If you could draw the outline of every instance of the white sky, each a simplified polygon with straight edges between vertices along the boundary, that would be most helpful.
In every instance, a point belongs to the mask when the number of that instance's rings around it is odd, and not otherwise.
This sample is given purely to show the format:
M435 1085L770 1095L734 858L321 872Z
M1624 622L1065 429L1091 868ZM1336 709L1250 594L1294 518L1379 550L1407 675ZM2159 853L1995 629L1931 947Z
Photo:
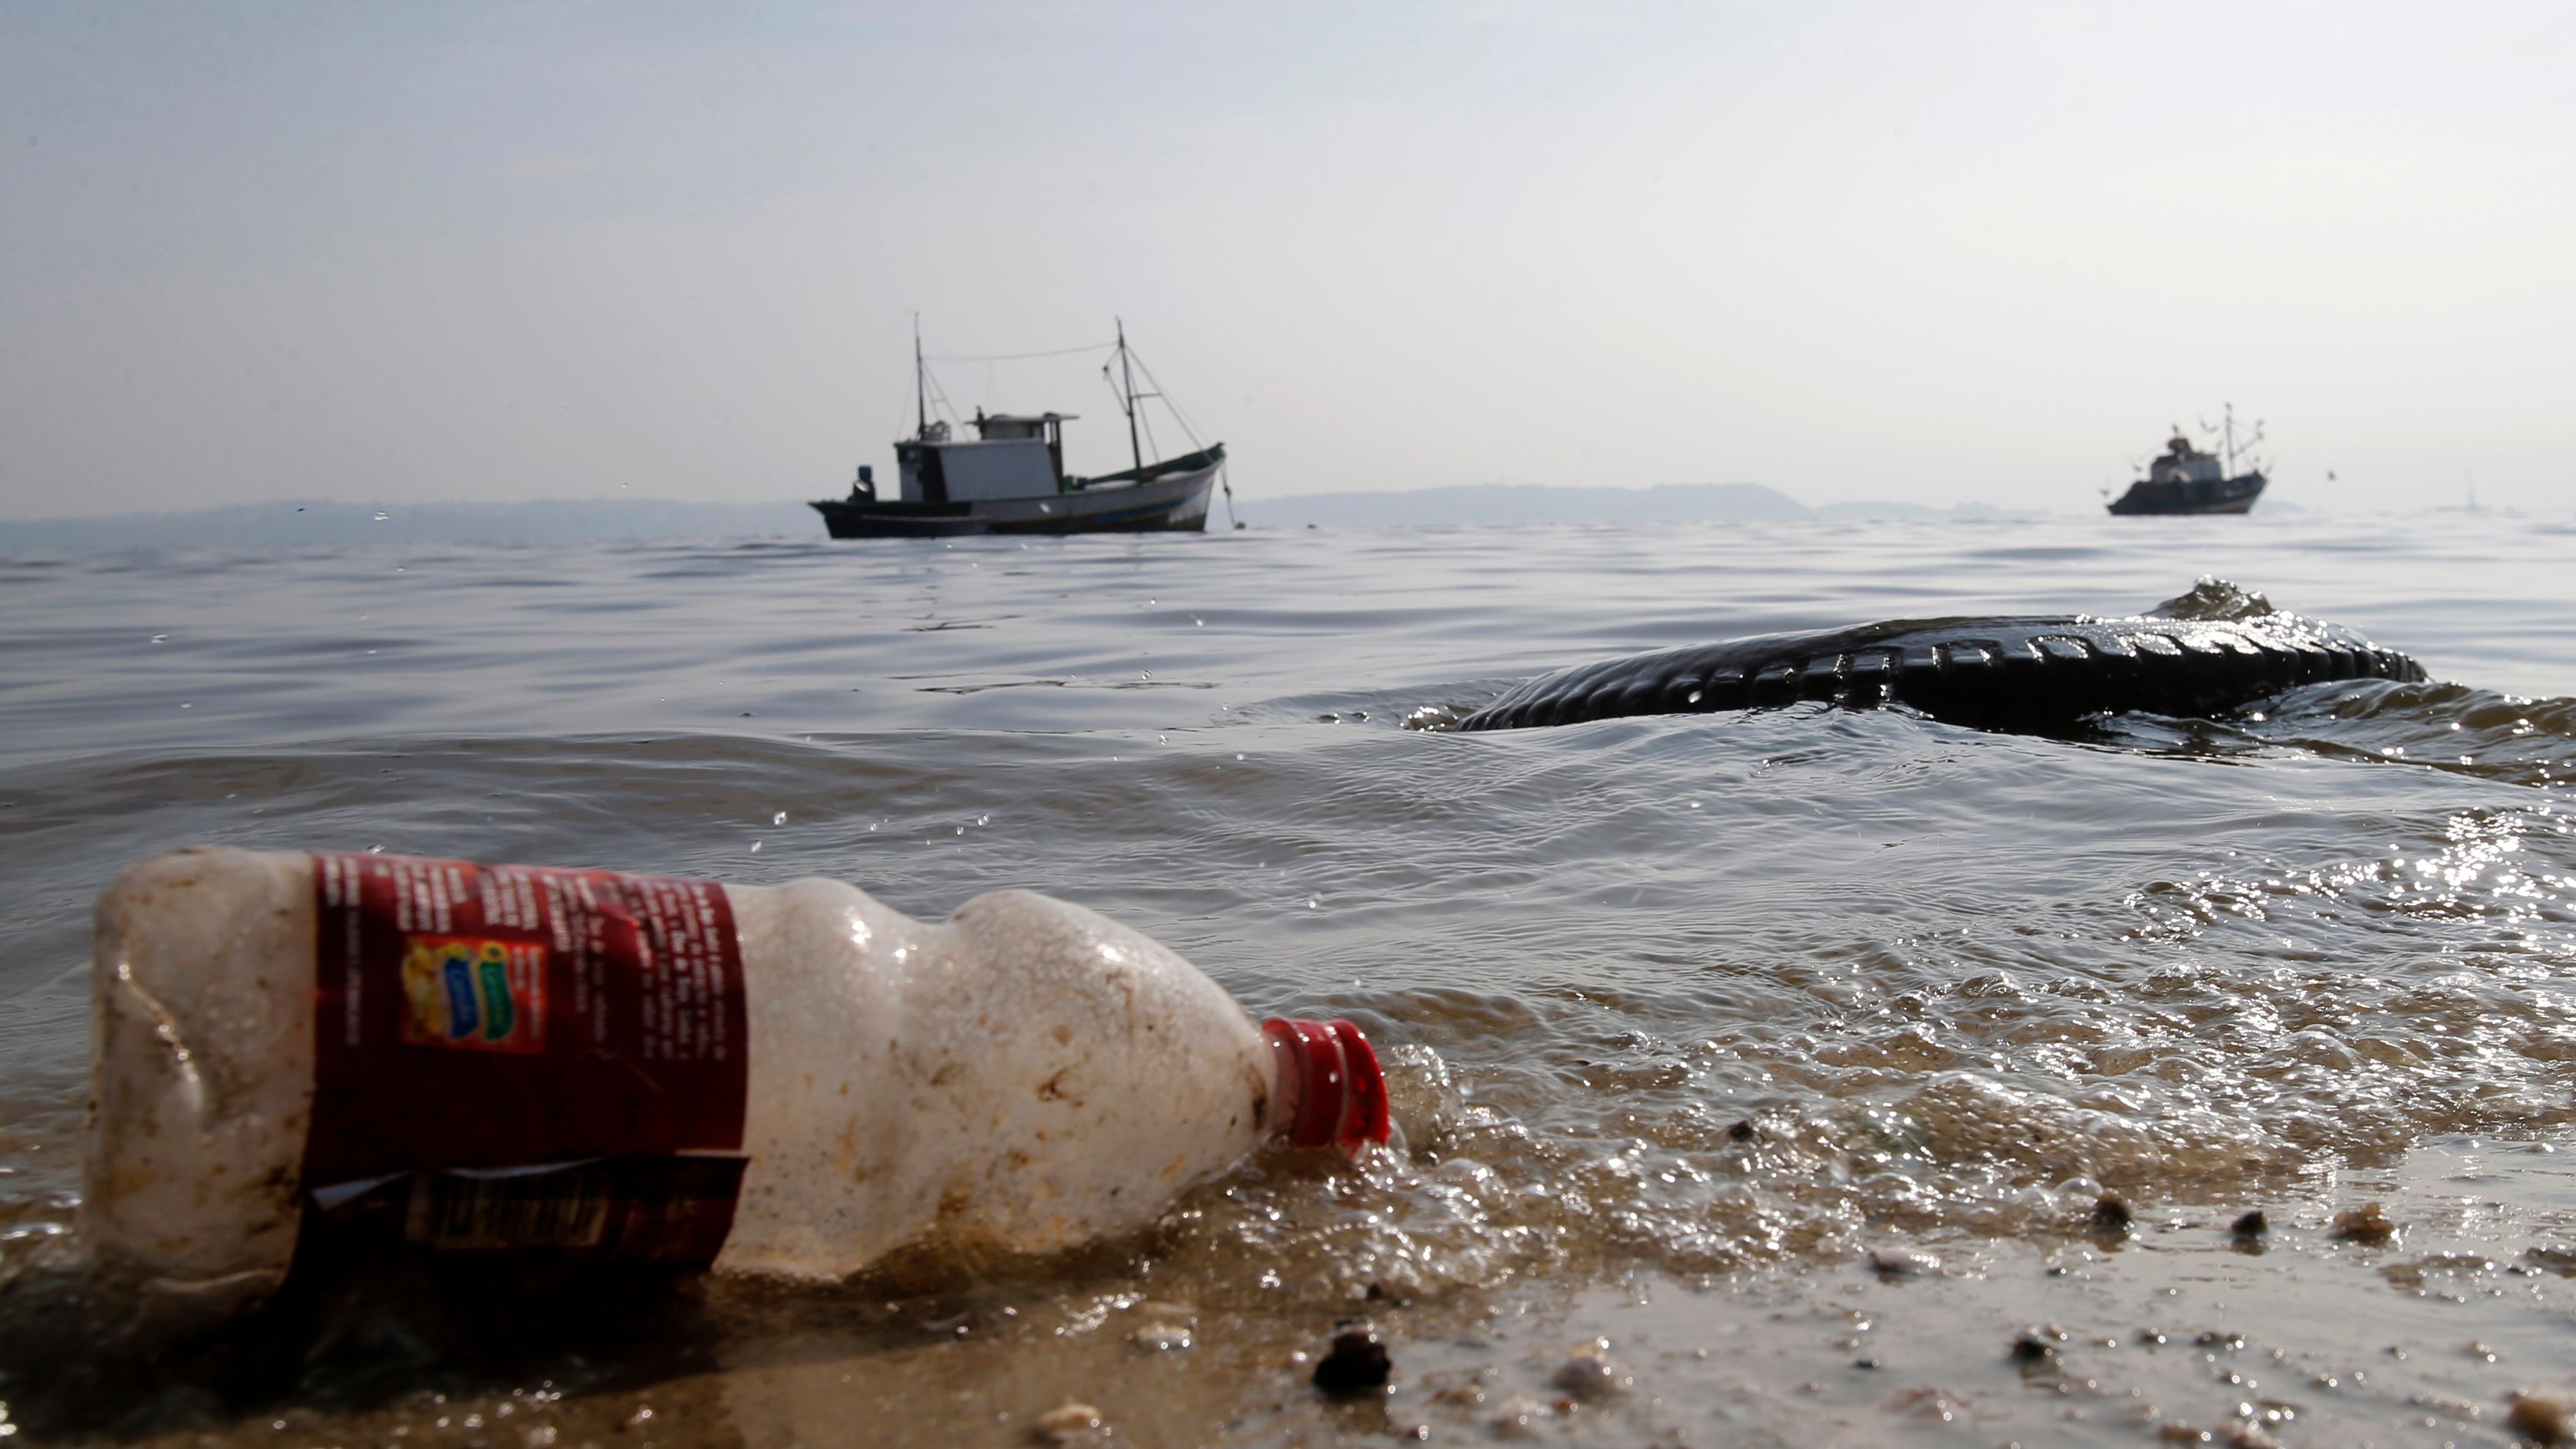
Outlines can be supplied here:
M2228 402L2269 422L2278 498L2351 510L2459 501L2563 512L2576 450L2576 4L1981 3L1122 5L652 6L626 3L93 5L12 0L0 28L0 514L77 514L314 496L399 503L604 495L767 501L836 493L907 424L910 316L919 310L933 352L1020 352L1105 339L1113 313L1203 428L1230 443L1241 497L1475 483L1764 482L1812 504L1859 497L2085 511L2164 435ZM1072 410L1076 467L1123 466L1124 439L1095 373L1082 365L942 369L956 401Z

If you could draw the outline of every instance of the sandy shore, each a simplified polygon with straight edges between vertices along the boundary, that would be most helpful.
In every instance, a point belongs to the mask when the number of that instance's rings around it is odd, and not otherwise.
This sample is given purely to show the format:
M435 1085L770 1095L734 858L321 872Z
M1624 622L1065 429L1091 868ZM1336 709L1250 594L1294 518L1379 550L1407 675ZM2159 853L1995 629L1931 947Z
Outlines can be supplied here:
M1148 1446L1510 1441L1632 1445L2051 1444L2509 1445L2520 1441L2509 1398L2520 1389L2576 1399L2567 1345L2576 1310L2576 1157L2538 1143L2451 1139L2377 1171L2341 1173L2261 1204L2140 1205L2125 1232L2071 1222L2064 1233L2008 1239L1888 1236L1861 1258L1693 1281L1619 1271L1427 1301L1355 1300L1393 1361L1384 1388L1331 1398L1310 1382L1334 1326L1331 1310L1202 1305L1157 1259L1118 1256L909 1292L891 1280L834 1294L784 1293L740 1281L700 1280L639 1308L568 1304L565 1334L464 1315L489 1352L425 1338L398 1301L340 1313L291 1392L267 1402L180 1380L128 1404L17 1388L16 1421L30 1439L179 1445L450 1445L507 1448L1090 1443ZM2336 1213L2377 1201L2396 1234L2375 1243L2338 1234ZM2269 1224L2259 1237L2230 1230L2253 1207Z

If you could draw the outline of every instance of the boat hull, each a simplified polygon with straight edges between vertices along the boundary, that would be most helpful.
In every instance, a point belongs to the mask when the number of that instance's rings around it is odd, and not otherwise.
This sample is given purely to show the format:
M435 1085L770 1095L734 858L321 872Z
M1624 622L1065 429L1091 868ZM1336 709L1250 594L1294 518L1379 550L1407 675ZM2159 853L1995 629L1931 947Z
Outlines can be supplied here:
M1077 489L1050 496L934 504L820 499L810 504L822 515L832 539L846 539L1108 532L1203 531L1214 481L1223 457L1221 447L1152 469L1134 481Z
M2241 515L2249 512L2269 481L2261 472L2254 472L2208 484L2134 482L2126 494L2106 506L2114 516L2162 516Z

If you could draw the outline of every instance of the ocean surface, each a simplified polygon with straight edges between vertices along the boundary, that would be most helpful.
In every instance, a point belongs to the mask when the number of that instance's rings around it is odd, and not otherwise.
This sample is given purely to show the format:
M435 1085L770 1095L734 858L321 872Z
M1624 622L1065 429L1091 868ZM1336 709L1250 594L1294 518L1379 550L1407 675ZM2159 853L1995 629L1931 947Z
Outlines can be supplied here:
M398 1315L318 1331L250 1388L196 1365L0 1368L8 1422L31 1438L283 1444L1326 1443L1404 1436L1604 1443L2149 1443L2173 1427L2258 1443L2510 1443L2508 1392L2576 1389L2564 1350L2575 1321L2576 901L2576 523L2451 512L2404 517L1283 530L1135 538L217 549L0 556L0 1274L61 1250L77 1198L90 902L126 863L184 843L393 851L773 882L829 875L932 918L989 888L1027 886L1083 902L1169 941L1256 1012L1352 1016L1388 1056L1406 1147L1341 1172L1257 1166L1191 1194L1149 1236L1055 1263L951 1266L824 1292L702 1281L606 1325L562 1304L560 1333L469 1325L489 1352ZM1467 735L1440 726L1528 676L1627 651L1896 616L2143 612L2210 576L2416 655L2439 683L2314 685L2224 721L2113 718L2068 739L2003 735L1821 706ZM1391 1345L1394 1387L1356 1406L1319 1397L1302 1358L1358 1313ZM2374 1200L2399 1233L2338 1235L2335 1218ZM1070 1400L1098 1408L1103 1427L1031 1423Z

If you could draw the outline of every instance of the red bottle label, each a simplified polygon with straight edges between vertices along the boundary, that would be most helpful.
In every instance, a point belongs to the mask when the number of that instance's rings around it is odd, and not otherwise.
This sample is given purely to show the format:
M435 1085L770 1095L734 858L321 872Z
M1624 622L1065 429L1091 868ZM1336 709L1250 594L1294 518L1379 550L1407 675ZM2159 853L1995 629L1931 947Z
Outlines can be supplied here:
M711 882L367 854L317 854L316 1090L303 1179L309 1189L440 1170L512 1168L616 1158L741 1150L749 1047L740 948L726 892ZM497 1229L405 1235L434 1247L552 1246L560 1214L473 1209L492 1224L526 1220L546 1227L518 1245ZM703 1172L691 1173L690 1239L710 1260L731 1217L728 1188L719 1225L709 1221ZM501 1189L440 1187L443 1202L500 1203ZM650 1255L672 1261L669 1244Z

